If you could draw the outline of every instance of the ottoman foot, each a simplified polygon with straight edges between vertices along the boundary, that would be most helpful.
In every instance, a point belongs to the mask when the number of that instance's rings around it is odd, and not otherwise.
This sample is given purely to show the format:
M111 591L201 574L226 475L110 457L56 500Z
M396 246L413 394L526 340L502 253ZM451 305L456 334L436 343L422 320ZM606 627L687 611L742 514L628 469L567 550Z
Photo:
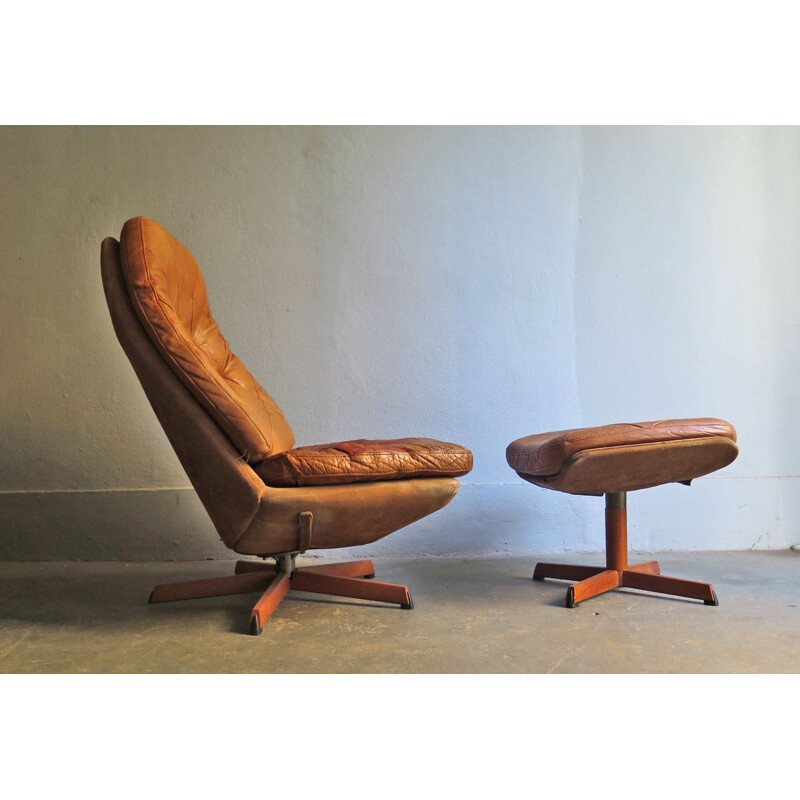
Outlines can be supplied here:
M574 608L581 602L616 588L620 587L620 573L615 570L604 570L591 577L570 586L567 592L566 603L566 607L570 608Z
M655 575L660 575L660 567L657 561L653 561L630 566L629 566L627 571L630 571Z
M711 584L658 575L639 573L627 569L622 575L621 586L698 600L703 600L706 605L719 605L714 590Z

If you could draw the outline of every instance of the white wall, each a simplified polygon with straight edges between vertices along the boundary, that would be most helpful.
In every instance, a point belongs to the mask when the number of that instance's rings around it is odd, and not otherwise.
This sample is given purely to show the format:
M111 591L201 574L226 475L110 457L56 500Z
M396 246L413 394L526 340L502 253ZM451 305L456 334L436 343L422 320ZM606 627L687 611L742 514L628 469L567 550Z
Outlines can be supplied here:
M741 456L732 466L693 485L662 487L630 496L631 545L643 549L785 547L800 539L800 485L797 364L800 353L800 128L143 128L9 128L0 128L0 264L3 269L0 413L0 558L196 558L225 556L114 337L99 280L99 242L139 213L157 219L192 250L203 267L214 313L233 348L281 405L302 444L358 437L428 436L461 442L475 451L475 469L450 507L366 549L375 554L543 552L602 549L602 500L550 493L522 482L505 464L505 444L526 433L610 422L707 415L730 419L740 432Z

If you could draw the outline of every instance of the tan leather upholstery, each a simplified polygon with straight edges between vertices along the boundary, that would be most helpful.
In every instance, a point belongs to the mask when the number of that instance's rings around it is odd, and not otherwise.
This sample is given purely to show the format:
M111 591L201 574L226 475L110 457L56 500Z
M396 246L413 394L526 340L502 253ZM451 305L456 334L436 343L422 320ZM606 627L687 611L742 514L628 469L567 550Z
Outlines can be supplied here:
M736 431L730 423L713 417L611 425L539 434L524 437L511 443L506 453L508 463L521 477L540 486L570 493L595 495L636 490L671 482L686 482L719 469L732 462L737 456Z
M202 274L193 255L159 224L142 216L125 222L120 239L123 270L133 305L145 329L170 366L250 463L256 463L272 453L292 447L295 441L292 430L274 401L231 350L212 316Z
M297 448L274 455L255 466L255 471L267 485L278 487L323 485L403 479L418 477L461 477L472 469L472 454L467 448L451 443L422 438L407 438L391 440L357 440Z
M241 449L229 431L232 426L210 415L207 398L201 399L196 386L184 377L154 335L153 327L146 330L140 312L136 311L122 268L120 243L109 237L102 244L101 261L104 290L116 334L172 446L224 543L239 554L266 555L300 549L299 516L302 511L313 513L313 538L309 549L325 549L366 544L379 539L447 505L459 490L459 481L449 477L421 478L319 487L275 488L267 486L243 458ZM187 357L187 369L198 365Z

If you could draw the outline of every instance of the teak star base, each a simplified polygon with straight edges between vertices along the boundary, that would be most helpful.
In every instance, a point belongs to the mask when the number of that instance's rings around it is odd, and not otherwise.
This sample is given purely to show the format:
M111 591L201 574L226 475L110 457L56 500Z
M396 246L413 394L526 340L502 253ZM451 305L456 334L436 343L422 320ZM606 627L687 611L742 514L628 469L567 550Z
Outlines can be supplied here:
M719 606L712 584L661 576L659 564L655 561L632 565L628 562L626 492L606 494L605 524L606 528L606 566L602 567L544 563L537 563L532 580L542 580L546 578L579 581L568 588L565 603L567 608L575 608L580 602L614 589L624 587L701 600L707 605Z
M259 635L263 627L290 589L331 595L398 604L404 609L414 608L407 586L372 581L376 570L371 560L365 560L295 568L296 553L275 556L276 565L248 561L237 561L234 576L159 585L151 592L149 603L229 595L259 591L264 592L251 611L250 634Z

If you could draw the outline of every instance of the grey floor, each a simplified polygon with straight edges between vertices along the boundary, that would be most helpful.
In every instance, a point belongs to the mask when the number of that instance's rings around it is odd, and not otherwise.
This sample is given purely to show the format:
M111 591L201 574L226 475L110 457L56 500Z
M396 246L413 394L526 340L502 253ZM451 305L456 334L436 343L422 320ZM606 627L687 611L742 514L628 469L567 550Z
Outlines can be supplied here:
M564 609L565 583L555 581L533 582L530 578L536 558L377 560L378 579L409 584L415 604L414 610L291 592L258 637L247 636L249 612L258 595L252 594L147 606L149 591L156 584L232 573L233 562L143 563L0 563L0 673L568 673L796 673L800 668L800 553L789 551L732 552L656 554L664 574L714 583L720 607L622 589L583 603L578 609ZM602 555L583 554L545 559L581 563L602 563Z

